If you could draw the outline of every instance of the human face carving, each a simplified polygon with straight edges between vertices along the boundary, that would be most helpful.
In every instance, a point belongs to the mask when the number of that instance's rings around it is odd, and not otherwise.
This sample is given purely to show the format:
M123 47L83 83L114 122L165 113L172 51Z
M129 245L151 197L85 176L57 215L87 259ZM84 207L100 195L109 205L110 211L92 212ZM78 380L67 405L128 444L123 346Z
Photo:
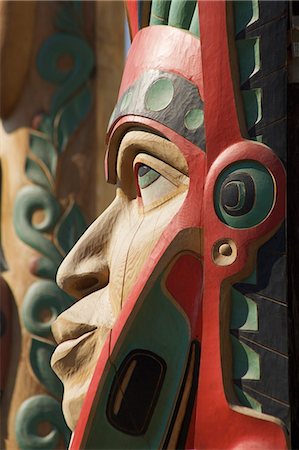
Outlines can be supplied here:
M57 281L60 287L79 300L76 304L59 316L53 326L53 333L58 345L52 359L52 367L64 384L63 412L70 428L74 429L101 350L138 276L163 233L182 205L187 194L189 183L187 163L179 148L171 142L157 135L140 131L128 131L120 145L117 162L117 173L119 181L115 200L110 206L88 229L65 259L58 271Z

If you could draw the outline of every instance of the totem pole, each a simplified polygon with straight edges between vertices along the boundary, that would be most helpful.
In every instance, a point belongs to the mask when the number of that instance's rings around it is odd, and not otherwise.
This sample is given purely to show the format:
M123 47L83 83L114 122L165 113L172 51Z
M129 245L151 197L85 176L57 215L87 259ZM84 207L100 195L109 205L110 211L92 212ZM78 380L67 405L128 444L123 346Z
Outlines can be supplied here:
M123 64L123 12L114 4L74 1L30 2L2 1L0 10L1 84L1 246L3 250L1 261L1 413L1 449L13 450L52 449L64 449L68 447L71 432L65 422L61 409L63 386L51 368L50 359L55 347L50 325L62 311L73 304L74 299L59 289L55 281L58 266L77 240L112 197L108 189L104 189L97 169L103 165L105 127L113 106Z
M255 449L288 449L297 430L290 425L288 343L288 312L286 295L285 236L286 86L287 2L165 1L152 2L128 1L127 5L132 41L118 97L107 131L106 178L117 187L116 198L110 206L86 231L59 268L57 280L60 288L80 300L57 319L52 328L58 346L52 357L52 367L64 384L63 412L73 435L69 449Z

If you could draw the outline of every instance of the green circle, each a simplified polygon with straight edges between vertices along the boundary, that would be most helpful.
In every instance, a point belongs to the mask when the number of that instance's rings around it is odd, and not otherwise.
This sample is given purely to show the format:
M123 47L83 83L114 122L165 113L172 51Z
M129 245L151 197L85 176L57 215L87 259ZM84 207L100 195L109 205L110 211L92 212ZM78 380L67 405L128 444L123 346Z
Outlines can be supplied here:
M249 160L244 161L239 161L226 168L219 176L216 182L214 192L214 204L215 210L220 220L224 223L232 227L241 229L254 227L263 221L269 214L273 206L275 199L275 186L273 178L269 171L261 164L255 161ZM255 198L253 206L249 212L240 216L233 216L227 213L222 206L220 200L221 188L227 177L235 173L237 174L240 172L244 172L251 176L255 186Z
M155 111L159 111L165 109L171 102L173 98L174 92L174 88L173 84L171 80L167 78L160 78L151 84L148 89L145 96L145 105L148 110Z
M124 95L121 102L120 108L120 112L127 109L129 106L131 102L132 96L133 94L131 90L128 90Z
M190 110L185 114L184 123L186 128L190 130L195 130L202 126L204 119L204 114L202 110L197 108L195 109Z

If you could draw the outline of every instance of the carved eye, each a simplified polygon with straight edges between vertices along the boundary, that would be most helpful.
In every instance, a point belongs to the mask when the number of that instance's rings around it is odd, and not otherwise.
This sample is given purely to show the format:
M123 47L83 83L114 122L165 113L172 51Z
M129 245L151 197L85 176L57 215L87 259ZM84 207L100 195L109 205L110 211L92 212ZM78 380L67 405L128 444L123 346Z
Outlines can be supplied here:
M142 164L143 165L139 165L137 175L138 173L138 182L140 189L144 189L156 181L161 175L153 169L146 165Z
M150 209L164 203L165 202L180 192L182 192L183 187L185 191L185 187L180 186L180 184L176 184L149 166L144 164L137 164L136 169L137 177L137 181L141 198L144 209ZM161 165L165 166L165 168L161 167L161 171L165 169L166 170L166 165L160 162ZM176 171L172 167L172 171Z
M214 194L214 204L216 212L221 221L234 228L249 228L257 225L263 221L269 214L275 202L275 189L273 177L267 169L261 164L254 161L241 161L230 166L221 173L216 182Z

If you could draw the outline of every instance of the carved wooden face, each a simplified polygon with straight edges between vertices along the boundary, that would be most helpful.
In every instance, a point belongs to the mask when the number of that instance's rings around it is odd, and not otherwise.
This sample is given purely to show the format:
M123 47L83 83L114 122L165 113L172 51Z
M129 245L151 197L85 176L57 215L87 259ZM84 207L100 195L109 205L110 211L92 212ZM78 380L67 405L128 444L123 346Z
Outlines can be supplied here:
M194 226L194 215L181 213L180 226L175 219L188 196L190 181L189 174L196 169L190 168L182 151L177 145L167 139L148 132L135 130L126 132L119 146L117 162L118 189L115 200L105 212L93 223L68 255L60 267L57 278L60 287L79 300L76 304L59 316L53 327L54 336L59 344L52 358L52 367L64 384L63 409L68 426L74 429L103 345L116 322L129 296L137 282L146 285L149 275L177 234L187 228ZM195 244L192 230L176 246L176 254L191 246L200 252L200 234L197 228ZM174 258L173 251L168 251L170 260ZM202 162L202 158L193 158L195 163ZM160 270L164 270L168 263L163 263ZM200 189L201 183L195 185Z

